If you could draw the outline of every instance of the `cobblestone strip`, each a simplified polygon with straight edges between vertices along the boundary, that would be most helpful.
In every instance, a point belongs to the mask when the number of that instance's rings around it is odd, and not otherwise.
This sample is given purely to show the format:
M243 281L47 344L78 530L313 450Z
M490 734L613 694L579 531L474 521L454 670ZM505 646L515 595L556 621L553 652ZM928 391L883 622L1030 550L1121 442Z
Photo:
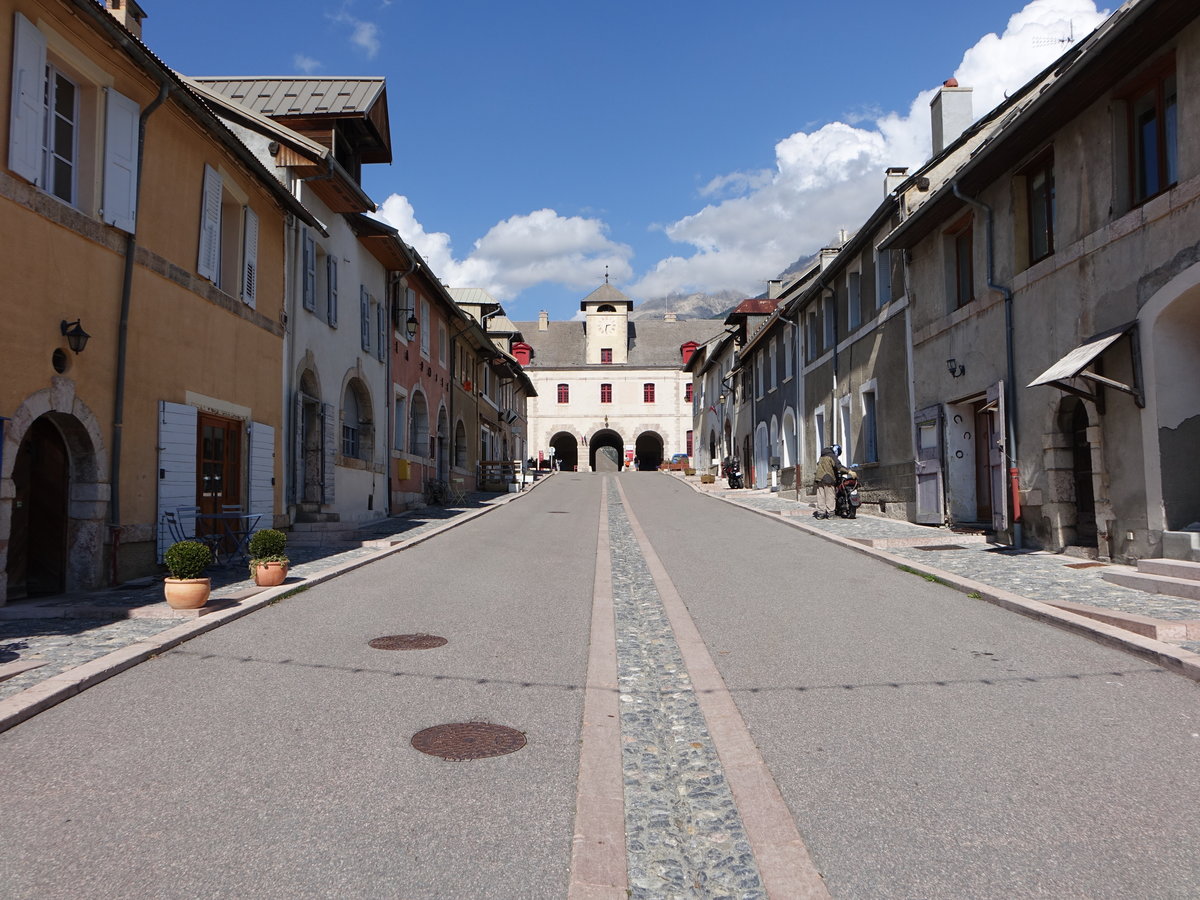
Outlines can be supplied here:
M748 729L683 600L632 510L626 509L633 538L639 545L648 573L654 581L728 783L737 806L767 897L791 900L828 900L829 892L804 843L791 812ZM618 483L617 490L627 503L624 492Z
M625 816L630 895L642 898L762 898L767 897L746 834L665 611L618 494L610 481L607 488L612 567L625 798Z
M609 541L607 493L601 492L588 666L585 691L576 810L568 900L625 900L628 896L625 838L624 799L613 604L611 553Z

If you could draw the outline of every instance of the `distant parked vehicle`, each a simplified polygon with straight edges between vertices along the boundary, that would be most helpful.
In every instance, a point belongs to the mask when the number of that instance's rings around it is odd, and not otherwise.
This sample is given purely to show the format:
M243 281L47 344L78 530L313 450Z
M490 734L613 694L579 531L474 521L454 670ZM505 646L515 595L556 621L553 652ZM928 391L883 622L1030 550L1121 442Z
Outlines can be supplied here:
M672 456L667 466L670 471L681 471L690 467L690 462L688 454L678 453Z

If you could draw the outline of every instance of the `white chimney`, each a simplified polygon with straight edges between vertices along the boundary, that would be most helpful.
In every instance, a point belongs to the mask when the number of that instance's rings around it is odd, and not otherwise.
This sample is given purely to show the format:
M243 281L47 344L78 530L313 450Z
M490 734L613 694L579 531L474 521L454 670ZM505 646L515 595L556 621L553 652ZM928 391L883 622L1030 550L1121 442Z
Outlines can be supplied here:
M885 197L890 196L899 186L906 179L908 170L903 167L889 167L885 173Z
M828 266L836 257L840 251L840 247L827 247L820 250L820 271L825 270Z
M767 299L778 299L782 292L782 287L783 283L781 279L772 279L767 281Z
M664 315L664 322L673 323L677 321L677 317L676 313L672 312L666 312Z
M972 89L959 87L956 79L951 78L944 83L931 102L931 114L933 155L937 156L949 145L955 142L974 121L972 106Z
M538 329L540 332L544 332L548 331L549 319L549 312L544 310L539 312Z
M146 17L146 13L135 0L104 0L104 4L109 13L129 31L140 40L142 36L142 20Z

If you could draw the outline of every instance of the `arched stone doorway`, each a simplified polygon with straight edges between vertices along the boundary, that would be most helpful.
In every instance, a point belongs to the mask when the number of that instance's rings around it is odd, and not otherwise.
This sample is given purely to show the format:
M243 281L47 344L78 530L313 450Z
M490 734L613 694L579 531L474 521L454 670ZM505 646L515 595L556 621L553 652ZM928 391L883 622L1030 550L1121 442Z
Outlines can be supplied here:
M65 591L70 470L68 449L61 433L49 416L42 416L31 424L20 445L13 466L12 477L15 489L6 570L10 597L14 599L57 594Z
M307 369L300 375L300 390L297 398L296 449L297 470L295 474L297 501L304 503L320 503L324 501L326 460L332 460L333 448L325 449L325 431L332 433L332 423L327 427L322 415L328 415L330 411L323 411L319 381L312 369Z
M1058 429L1065 437L1070 450L1072 494L1074 498L1074 535L1065 535L1067 544L1086 547L1097 547L1098 534L1095 499L1092 445L1087 436L1087 431L1090 423L1087 407L1078 397L1065 397L1061 404L1058 417Z
M0 470L0 604L20 597L91 588L104 583L104 554L109 495L108 472L109 461L103 447L98 424L90 409L76 397L70 379L55 377L52 387L29 396L6 425L9 440L16 442L17 449L3 458Z
M620 434L610 429L601 429L593 434L589 442L589 465L593 471L618 471L623 465L624 444ZM603 456L603 460L598 460L598 454ZM608 452L603 450L609 448Z
M436 469L439 480L449 480L449 463L447 449L448 431L449 431L447 410L444 406L439 408L436 437Z
M656 471L664 461L664 443L662 437L655 432L648 431L640 433L635 442L635 455L638 471Z
M578 464L578 442L575 436L567 432L558 432L550 439L550 445L554 452L554 458L557 466L563 471L574 471Z

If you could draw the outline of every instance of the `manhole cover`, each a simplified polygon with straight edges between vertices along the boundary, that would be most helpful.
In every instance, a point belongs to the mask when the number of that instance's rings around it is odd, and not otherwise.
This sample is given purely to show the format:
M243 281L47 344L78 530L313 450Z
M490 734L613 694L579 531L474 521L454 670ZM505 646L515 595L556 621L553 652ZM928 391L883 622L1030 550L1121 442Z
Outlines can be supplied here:
M430 649L444 645L448 642L446 638L434 635L420 633L416 634L395 635L380 637L369 641L369 646L376 649L387 650L417 650Z
M1085 563L1066 564L1064 567L1074 569L1084 569L1096 567L1103 567L1107 564L1098 562L1083 562Z
M943 544L945 545L919 546L916 549L924 551L938 551L961 550L968 549L962 545L950 544Z
M460 761L498 756L514 752L525 746L526 738L522 732L503 726L479 722L470 722L435 726L418 732L411 740L412 746L421 752L448 760Z

